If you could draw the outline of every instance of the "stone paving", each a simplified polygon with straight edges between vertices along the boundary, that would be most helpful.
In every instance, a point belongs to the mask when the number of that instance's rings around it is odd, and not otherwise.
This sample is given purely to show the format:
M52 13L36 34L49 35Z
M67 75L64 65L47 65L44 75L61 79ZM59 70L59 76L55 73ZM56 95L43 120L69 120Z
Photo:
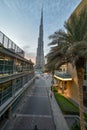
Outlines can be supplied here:
M3 129L6 130L33 130L35 125L37 124L38 128L41 128L39 130L44 130L46 127L46 130L54 130L54 127L52 125L52 121L49 119L53 117L44 117L43 119L43 116L35 116L35 117L31 115L32 116L17 116L11 123L7 124L5 128ZM45 124L44 129L43 128L43 124L44 126ZM43 123L44 121L44 124Z
M44 81L45 80L41 79L41 82L39 78L39 80L36 80L35 86L33 85L31 89L31 91L27 91L25 94L25 99L23 99L23 101L19 106L15 112L12 118L12 120L11 118L3 128L3 130L34 130L34 126L36 125L38 126L38 130L55 130L55 126L53 120L52 111L51 111L49 98L48 96L46 87L44 83ZM21 107L22 105L22 109ZM38 107L39 105L39 109Z
M51 104L51 105L53 113L54 121L56 126L56 130L69 130L69 128L67 123L58 105L55 100L54 96L52 93L52 98L50 98L51 102L50 100Z

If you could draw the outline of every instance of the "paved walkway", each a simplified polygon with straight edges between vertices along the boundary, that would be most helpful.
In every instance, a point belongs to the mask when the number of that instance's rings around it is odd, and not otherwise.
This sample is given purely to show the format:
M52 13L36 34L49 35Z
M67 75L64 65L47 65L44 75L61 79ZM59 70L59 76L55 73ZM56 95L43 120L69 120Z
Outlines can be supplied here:
M63 115L56 101L53 93L52 94L52 99L50 96L50 101L53 113L54 120L56 128L56 130L69 130L69 128Z
M69 130L68 124L67 123L64 117L64 115L63 115L61 110L60 109L60 108L57 103L54 96L53 92L52 91L52 96L50 96L50 93L49 95L50 102L53 114L54 121L56 129L57 130ZM51 80L52 79L48 78L47 83L46 81L48 88L47 86L48 91L49 94L50 92L51 91L50 88L51 84Z

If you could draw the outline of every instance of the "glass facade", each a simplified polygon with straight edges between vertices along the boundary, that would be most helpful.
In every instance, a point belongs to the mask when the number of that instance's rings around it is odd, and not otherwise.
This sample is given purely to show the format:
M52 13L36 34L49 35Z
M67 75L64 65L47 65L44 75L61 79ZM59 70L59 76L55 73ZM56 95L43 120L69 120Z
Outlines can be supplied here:
M0 83L0 106L5 103L8 99L12 97L13 95L14 94L24 86L27 82L33 78L34 74L33 64L28 61L24 59L25 60L20 60L19 58L13 57L0 52L0 81L2 81L2 76L4 81L4 75L5 77L8 76L6 77L10 76L10 78L11 78L15 75L13 74L16 74L16 76L20 74L19 78L14 77L16 78L14 79L10 79L11 80L7 82L5 81L4 83Z
M11 81L4 83L0 84L0 106L9 99L12 95L12 82Z
M20 90L21 87L22 89L23 85L24 85L31 79L32 79L34 75L31 73L29 74L24 76L10 81L9 82L1 83L0 86L0 106L4 103L11 97L19 90Z
M1 32L0 33L0 112L1 110L0 117L4 114L2 113L4 113L8 111L8 107L15 107L15 105L19 100L20 96L24 93L26 87L25 84L27 84L34 76L34 72L33 63L31 61L24 58L24 51L20 48L7 37Z
M13 59L1 53L0 54L0 74L9 74L13 73Z
M3 76L1 75L12 74L26 71L30 71L33 70L33 65L31 64L29 64L29 62L22 61L16 58L14 58L7 56L2 53L0 53L0 75Z

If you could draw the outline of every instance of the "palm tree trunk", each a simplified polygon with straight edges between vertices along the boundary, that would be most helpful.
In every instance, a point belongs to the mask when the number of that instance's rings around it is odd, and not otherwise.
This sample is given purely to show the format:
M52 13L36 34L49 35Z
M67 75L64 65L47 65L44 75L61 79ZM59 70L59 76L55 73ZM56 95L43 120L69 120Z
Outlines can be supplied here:
M52 81L51 82L53 87L54 81L54 71L52 71Z
M86 130L85 125L84 112L83 98L83 90L84 76L84 68L78 68L77 71L78 80L79 90L79 102L80 116L80 120L81 130Z

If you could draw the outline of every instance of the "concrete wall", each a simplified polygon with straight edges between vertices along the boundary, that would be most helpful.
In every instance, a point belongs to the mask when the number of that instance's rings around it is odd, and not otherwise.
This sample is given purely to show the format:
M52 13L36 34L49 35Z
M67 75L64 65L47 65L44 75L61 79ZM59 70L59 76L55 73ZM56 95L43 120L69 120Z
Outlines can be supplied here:
M69 62L68 66L68 70L72 78L72 81L71 82L67 82L67 87L66 92L68 97L69 97L77 102L79 101L78 91L79 91L78 87L78 83L76 70L75 67L73 67Z

